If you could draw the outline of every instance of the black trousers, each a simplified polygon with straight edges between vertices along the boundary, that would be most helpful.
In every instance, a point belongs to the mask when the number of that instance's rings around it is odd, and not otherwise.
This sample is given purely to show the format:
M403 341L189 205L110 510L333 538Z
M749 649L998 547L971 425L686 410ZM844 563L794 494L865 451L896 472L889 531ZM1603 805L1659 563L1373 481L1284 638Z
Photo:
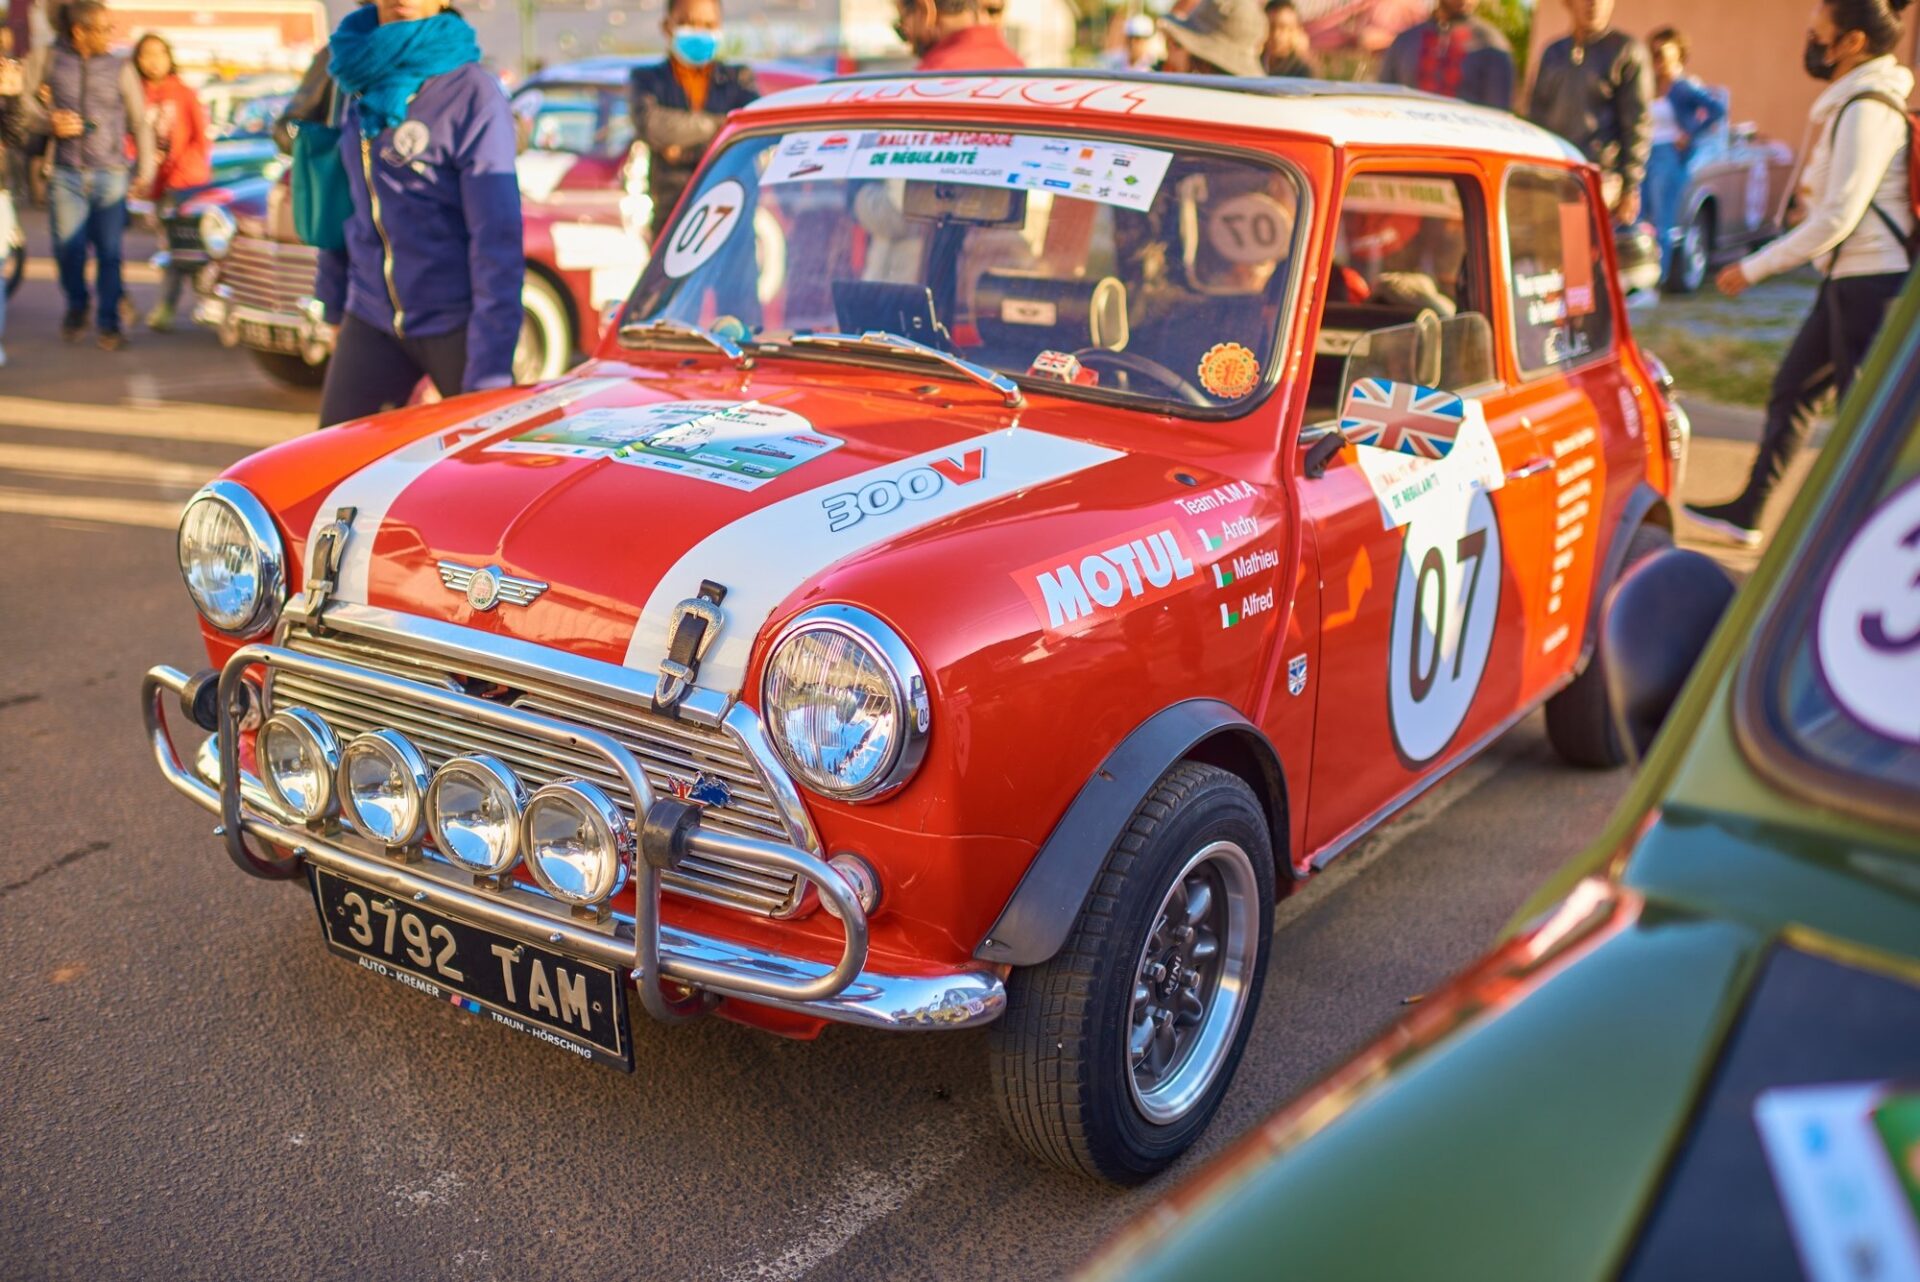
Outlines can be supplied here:
M436 336L397 338L349 313L339 327L322 394L320 425L327 427L406 404L422 377L430 378L443 397L461 393L466 367L466 336L464 327Z
M1764 432L1744 491L1735 501L1735 518L1743 525L1757 528L1766 502L1806 440L1829 389L1844 397L1882 324L1889 307L1907 279L1906 272L1829 279L1822 286L1811 311L1792 342L1772 383Z

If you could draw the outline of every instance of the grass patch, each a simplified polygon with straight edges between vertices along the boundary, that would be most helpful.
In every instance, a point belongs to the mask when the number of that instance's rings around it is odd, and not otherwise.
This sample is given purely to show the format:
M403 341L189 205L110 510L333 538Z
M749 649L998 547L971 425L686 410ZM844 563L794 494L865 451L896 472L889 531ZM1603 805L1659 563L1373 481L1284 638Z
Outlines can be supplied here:
M1685 325L1664 323L1658 316L1637 320L1633 325L1634 340L1645 350L1657 355L1669 368L1678 392L1728 404L1758 406L1765 405L1772 380L1788 345L1784 339L1701 333Z

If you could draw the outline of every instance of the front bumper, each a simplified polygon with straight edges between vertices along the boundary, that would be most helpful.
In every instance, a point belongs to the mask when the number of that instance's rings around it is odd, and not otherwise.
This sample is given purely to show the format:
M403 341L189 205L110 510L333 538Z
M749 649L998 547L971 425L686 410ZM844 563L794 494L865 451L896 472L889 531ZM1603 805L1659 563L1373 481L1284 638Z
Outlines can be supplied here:
M224 347L243 346L243 327L251 325L288 332L294 336L298 351L280 354L297 355L309 365L320 366L330 358L332 349L332 331L322 323L317 305L310 299L302 299L291 309L249 307L236 302L229 287L215 283L209 291L202 291L194 310L194 321L214 330Z
M278 812L262 782L239 768L237 730L251 702L241 674L254 665L326 676L432 709L452 710L599 755L624 777L640 815L654 818L656 798L642 769L622 744L596 730L280 647L256 644L238 650L218 677L216 730L192 769L183 762L168 725L167 702L191 699L193 679L173 667L158 666L147 673L141 693L145 725L158 765L169 784L221 819L216 830L236 865L257 876L296 877L306 862L488 930L630 973L648 1013L665 1020L681 1018L689 1006L669 999L661 983L845 1023L893 1030L962 1028L991 1022L1005 1009L1005 986L992 971L960 971L914 976L868 972L866 915L845 881L820 859L795 847L692 826L667 836L644 822L643 854L634 868L635 912L594 921L519 886L488 887L456 867L418 851L399 856L374 851L336 823L305 826ZM845 933L841 957L831 966L665 925L660 919L661 875L679 857L700 851L803 877L837 911ZM291 860L263 857L250 848L248 838L294 853Z

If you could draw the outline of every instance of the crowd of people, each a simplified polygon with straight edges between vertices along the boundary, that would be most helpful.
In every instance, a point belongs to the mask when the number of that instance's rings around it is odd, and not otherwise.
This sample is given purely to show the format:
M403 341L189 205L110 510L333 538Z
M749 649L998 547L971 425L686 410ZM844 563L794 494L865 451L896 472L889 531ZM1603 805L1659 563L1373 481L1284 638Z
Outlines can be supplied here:
M296 98L292 128L315 145L295 148L295 209L338 211L321 234L316 297L337 334L320 416L329 425L400 403L423 378L447 395L510 382L523 274L515 124L498 80L483 68L474 28L444 0L370 0L344 18ZM1823 273L1820 294L1781 368L1768 406L1766 433L1744 491L1730 502L1688 509L1701 524L1742 542L1758 541L1759 514L1831 388L1846 389L1911 264L1916 219L1908 181L1910 71L1893 57L1907 0L1819 0L1801 61L1807 73L1830 84L1813 105L1797 186L1798 226L1718 274L1725 294L1811 262ZM66 304L60 332L75 342L92 327L103 350L125 345L121 246L130 194L163 204L207 180L206 110L178 75L166 40L147 34L127 59L116 54L104 0L70 0L58 13L56 39L20 64L0 60L0 138L45 169L53 254ZM1397 35L1377 62L1378 81L1520 114L1567 139L1599 168L1604 196L1619 224L1652 223L1665 267L1672 263L1689 163L1727 114L1726 96L1689 74L1687 36L1668 25L1641 39L1612 25L1613 0L1565 0L1571 31L1538 51L1530 87L1521 89L1507 37L1476 13L1477 0L1436 0L1431 16ZM723 61L721 0L672 0L661 25L668 56L634 70L629 91L635 136L646 147L656 236L728 113L758 96L751 69ZM1110 69L1246 77L1315 75L1308 33L1294 0L1179 0L1164 17L1118 13L1102 63ZM1023 64L1002 33L998 0L897 0L896 30L925 72L1012 69ZM157 330L171 325L183 282L171 273L146 321ZM0 187L0 251L20 241L12 198ZM0 165L18 184L21 165Z

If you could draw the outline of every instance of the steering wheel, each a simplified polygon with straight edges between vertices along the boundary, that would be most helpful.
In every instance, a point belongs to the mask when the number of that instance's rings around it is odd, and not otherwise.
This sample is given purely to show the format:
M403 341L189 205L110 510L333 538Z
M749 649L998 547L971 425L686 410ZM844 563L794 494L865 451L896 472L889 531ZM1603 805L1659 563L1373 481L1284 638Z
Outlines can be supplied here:
M1188 380L1159 362L1139 354L1114 350L1103 347L1087 347L1072 353L1074 359L1097 372L1104 366L1116 372L1142 376L1157 384L1186 404L1200 408L1213 408L1216 403Z

